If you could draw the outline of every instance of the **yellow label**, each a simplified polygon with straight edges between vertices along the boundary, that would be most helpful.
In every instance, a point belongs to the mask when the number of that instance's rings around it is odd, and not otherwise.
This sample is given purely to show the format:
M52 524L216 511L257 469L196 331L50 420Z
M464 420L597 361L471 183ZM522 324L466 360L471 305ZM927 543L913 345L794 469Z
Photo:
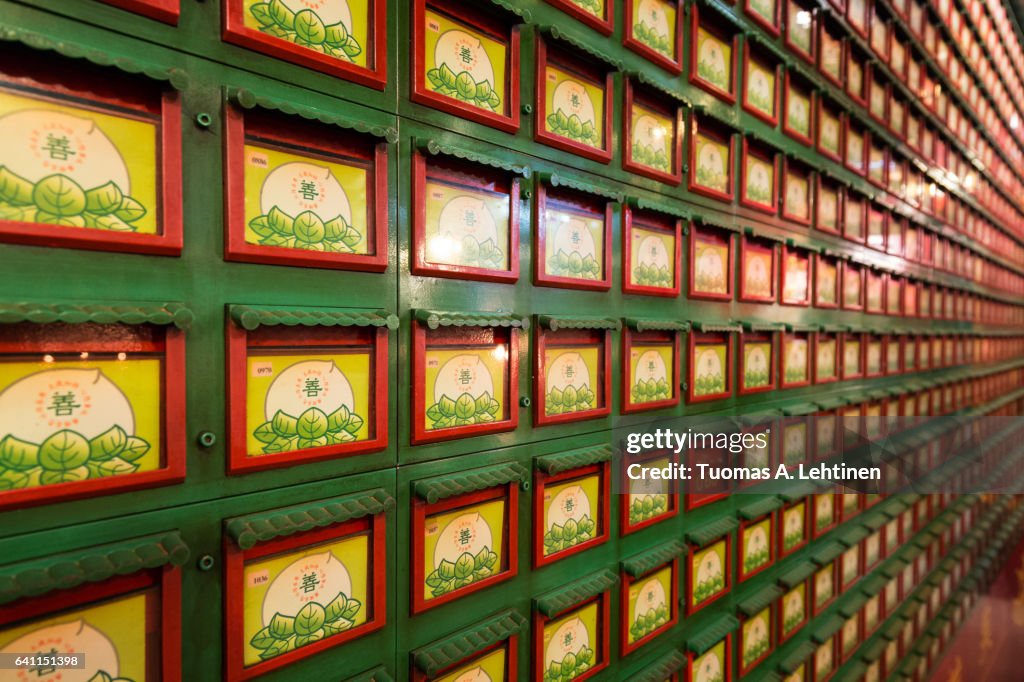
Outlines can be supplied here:
M595 16L599 19L604 20L606 15L606 0L567 0L572 4L585 13Z
M547 65L545 77L545 94L546 110L545 131L566 138L572 141L598 149L603 149L607 146L604 138L605 116L605 93L603 88L583 80L559 68Z
M371 40L369 24L370 0L243 0L244 26L261 32L268 36L302 47L315 53L322 54L362 67L368 66L368 54L371 47Z
M826 643L819 646L815 651L814 657L815 673L815 679L823 679L834 668L833 638L830 637Z
M811 131L811 102L809 96L790 87L786 95L786 125L793 131L809 139Z
M792 18L787 21L787 31L790 42L805 53L811 53L812 39L813 18L810 12L791 0L787 7L787 18Z
M771 561L772 521L770 517L744 528L740 538L741 550L741 565L744 573L748 574L765 566Z
M837 190L829 187L821 186L818 192L818 205L817 215L818 227L834 231L838 231L839 202Z
M785 278L782 283L782 301L799 302L807 301L811 286L810 275L810 261L797 254L785 254Z
M598 662L598 656L604 656L600 650L599 611L597 602L592 602L550 622L545 623L543 629L543 659L545 671L551 672L553 678L556 670L560 677L554 678L566 681L576 679L584 674Z
M243 658L246 667L352 629L367 621L370 562L369 535L362 534L246 563L243 573L243 624L245 641Z
M247 452L249 456L273 454L364 440L370 438L371 408L371 352L364 350L308 355L250 355L247 359L246 415L247 419Z
M601 477L595 474L556 485L545 486L544 491L543 522L544 526L543 547L544 556L548 556L591 540L603 532L599 525L601 521Z
M693 660L692 667L693 682L721 682L726 679L727 665L725 640L723 639L699 657Z
M116 114L57 102L0 89L0 136L4 141L0 153L0 220L6 220L141 234L158 234L161 230L160 219L161 201L157 186L160 164L158 145L160 131L155 116L144 114Z
M673 361L675 348L670 344L638 344L631 347L629 368L630 404L637 404L666 400L674 397Z
M423 563L425 580L423 587L423 597L428 600L447 594L502 572L506 501L501 499L427 517L425 522Z
M693 552L690 557L691 593L690 598L692 606L697 606L722 593L727 589L727 544L724 539L716 542L701 550Z
M672 173L673 159L676 146L674 121L662 114L640 104L634 102L631 111L631 140L630 159L635 163L666 173Z
M651 230L634 225L631 231L631 253L630 284L635 285L670 289L675 286L676 276L676 234L658 230Z
M837 342L833 339L823 339L819 338L816 344L816 374L818 380L835 378L836 374L835 359L836 361L836 348Z
M881 310L883 305L882 295L883 291L883 280L879 277L868 276L866 283L866 294L867 308L872 311Z
M695 396L724 394L726 390L728 363L728 357L727 346L723 344L699 344L694 348L693 368L694 386L693 390Z
M246 243L342 254L369 254L368 234L371 218L367 203L370 178L367 162L353 158L330 157L298 154L259 144L246 144L244 148L245 202L245 239Z
M782 629L784 635L788 635L806 619L806 582L801 582L800 584L785 594L782 599Z
M838 81L841 75L841 59L843 54L841 42L833 37L828 30L822 32L821 63L822 70Z
M854 376L861 373L861 342L848 340L844 344L843 348L844 361L843 370L844 376Z
M504 99L508 50L506 45L467 25L432 10L425 10L425 38L423 64L426 85L428 89L456 100L495 113L504 114L508 108Z
M782 520L783 550L788 552L798 546L805 538L806 531L805 526L805 518L806 508L805 503L801 502L784 510Z
M855 546L842 554L841 559L842 584L847 585L857 578L859 574L859 546Z
M777 22L776 10L777 6L775 0L751 0L749 7L753 12L774 26Z
M504 271L509 269L510 196L506 193L492 192L436 181L428 181L426 185L425 260L431 263Z
M770 648L771 616L771 608L767 608L744 621L741 632L742 636L743 648L741 653L744 670L765 655Z
M426 430L489 423L505 420L505 387L508 357L507 344L485 347L476 346L453 349L428 348L425 354L424 423Z
M506 663L507 651L506 647L502 646L481 657L475 659L436 679L436 682L503 682L506 678Z
M664 0L637 0L632 3L633 8L632 23L632 37L653 50L673 60L678 58L676 53L677 35L677 3Z
M783 463L789 466L797 464L806 460L807 436L807 424L804 420L796 423L785 425L783 432Z
M743 254L743 266L744 287L746 295L751 296L765 298L771 297L773 292L774 273L773 264L774 256L772 252L767 253L754 249L746 249Z
M775 117L775 85L776 81L774 69L766 69L760 62L750 59L746 68L746 102L765 115ZM755 0L751 3L752 7L759 2L764 2L764 0Z
M809 181L808 177L790 172L785 175L785 210L787 215L806 220L810 219Z
M852 238L861 238L864 233L862 205L858 202L848 200L845 206L844 230L847 235Z
M867 362L867 372L870 374L877 374L881 373L882 352L882 346L881 341L873 341L868 343L866 352Z
M745 173L744 194L747 199L762 204L771 205L775 192L775 168L774 164L748 153L745 157Z
M820 607L831 599L834 593L834 586L833 565L831 562L828 566L816 572L814 576L815 584L815 602L816 606Z
M728 195L730 188L731 157L729 145L707 136L697 131L695 123L694 133L696 182L702 186Z
M820 130L819 135L819 145L826 151L836 156L840 154L840 119L826 110L822 109L819 119Z
M628 521L629 525L635 525L668 513L669 509L669 493L671 489L669 481L665 479L643 478L638 480L629 479L627 483L629 494L629 512ZM671 462L667 457L651 459L646 462L647 466L651 468L664 468L670 466Z
M47 355L51 362L0 362L0 489L23 489L65 482L73 482L157 470L162 464L162 360L150 356L130 354L123 360L104 359L56 360Z
M84 680L115 679L133 682L146 682L147 660L150 652L157 661L161 653L157 650L151 652L147 644L150 626L154 625L151 614L158 609L156 589L114 598L78 609L43 618L21 625L0 630L0 654L57 655L85 655L85 669L56 670L41 666L23 669L19 672L9 671L3 678L10 681L57 682L71 678Z
M832 525L834 521L834 493L823 493L815 496L815 505L814 509L815 529L820 531Z
M771 343L750 342L743 344L744 362L743 384L745 389L750 389L768 386L772 381L772 355L773 347Z
M853 307L861 305L861 292L862 280L860 271L847 268L844 272L843 283L843 304L847 307Z
M698 76L713 86L725 92L732 92L732 57L732 45L722 40L702 27L698 27L697 35L696 66Z
M628 590L627 611L629 623L628 642L634 643L647 636L668 623L671 617L671 606L675 598L674 585L671 567L667 566L651 574L639 579Z
M596 281L604 279L604 245L605 225L603 217L596 217L592 214L568 208L547 207L544 213L544 258L543 265L546 275Z
M805 382L809 380L808 371L809 366L808 359L808 351L809 343L807 339L793 338L786 341L785 346L786 350L784 380L787 383L792 384Z
M859 133L848 131L846 139L846 159L847 163L858 169L862 168L864 156L864 142L863 135Z
M729 270L728 266L730 253L728 244L702 239L698 234L694 248L694 261L691 265L694 269L693 284L695 292L710 294L728 294L729 280L728 282Z
M543 370L545 374L545 383L544 410L546 415L553 416L593 410L602 406L603 388L599 364L600 356L599 348L594 346L569 347L561 346L547 346L544 353Z

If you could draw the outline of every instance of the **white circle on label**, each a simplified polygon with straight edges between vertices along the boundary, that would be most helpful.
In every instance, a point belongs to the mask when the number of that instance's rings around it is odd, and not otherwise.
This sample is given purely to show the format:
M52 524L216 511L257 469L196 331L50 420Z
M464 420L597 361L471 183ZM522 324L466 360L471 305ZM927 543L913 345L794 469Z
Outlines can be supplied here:
M550 530L554 523L562 527L570 519L577 521L585 517L591 517L591 502L580 485L566 487L553 497L548 506L546 530Z
M636 363L635 376L635 383L639 383L642 381L652 380L656 381L663 380L667 380L667 368L661 354L654 350L648 350L641 354Z
M699 585L715 578L723 574L723 569L721 560L718 554L713 551L708 551L702 556L698 567L697 576L697 584Z
M279 613L284 616L293 617L306 605L313 602L325 607L341 593L348 597L352 597L352 580L347 568L330 551L299 557L283 569L273 580L265 593L261 611L263 626L269 625L274 615Z
M642 239L636 247L637 251L637 259L639 263L644 265L668 268L670 260L668 251L662 238L654 235L648 235Z
M264 412L265 418L270 421L279 410L293 417L298 417L307 409L316 407L328 415L344 405L350 410L354 410L354 394L350 383L342 371L330 360L308 360L298 362L286 368L274 379L266 393Z
M572 80L563 80L555 89L552 96L552 108L557 112L560 108L568 116L575 114L579 117L582 123L594 123L596 118L594 105L585 87L581 84Z
M494 389L493 380L487 367L478 355L466 354L460 354L449 359L440 369L435 380L433 393L435 402L440 401L445 395L454 401L465 392L475 398L486 392L494 398Z
M455 29L447 31L440 36L434 50L434 64L438 67L445 63L457 76L463 71L468 72L476 83L488 82L494 90L495 86L494 71L489 58L481 41L477 38L464 31Z
M588 368L581 355L576 352L566 352L557 356L551 363L546 376L546 385L548 389L555 388L562 390L569 386L577 387L584 386L593 388Z
M311 211L325 221L341 216L350 224L352 219L351 207L346 193L329 168L306 162L288 162L276 167L266 177L260 190L260 208L263 213L267 213L275 206L293 218L302 212Z
M596 246L592 235L587 223L583 220L565 213L548 210L547 215L547 226L554 226L554 233L552 238L553 252L564 251L568 254L578 252L581 257L591 256L596 258Z
M552 662L561 663L568 653L577 654L583 646L589 646L589 634L585 625L580 618L576 617L565 622L555 631L545 650L545 667L549 666Z
M87 668L77 669L70 668L54 670L50 673L33 673L32 682L89 682L101 670L114 678L118 677L120 670L118 653L114 644L105 633L86 623L84 618L70 622L45 626L27 633L6 645L0 654L12 654L59 655L76 654L85 655Z
M39 371L23 377L0 392L0 434L9 434L19 439L38 444L57 431L68 429L90 439L117 425L130 435L134 435L135 423L132 405L120 388L99 369L89 368L69 368Z
M717 656L710 652L700 660L695 678L695 682L713 682L724 679L722 674L721 663Z
M479 512L469 512L453 519L442 529L433 553L433 565L438 568L443 560L454 563L465 553L470 553L475 557L482 549L486 548L491 551L495 551L491 529Z
M643 616L649 612L667 604L667 597L663 584L656 578L651 578L640 586L637 599L634 605L633 618L634 621Z
M124 194L130 194L131 188L128 168L118 148L92 119L57 111L30 109L14 112L0 117L0 139L4 139L4 148L0 158L0 164L32 183L54 173L61 173L71 178L86 190L114 181Z
M642 114L635 119L634 125L632 133L634 142L638 142L643 145L651 147L655 151L666 151L666 144L667 132L663 124L653 117L645 114Z

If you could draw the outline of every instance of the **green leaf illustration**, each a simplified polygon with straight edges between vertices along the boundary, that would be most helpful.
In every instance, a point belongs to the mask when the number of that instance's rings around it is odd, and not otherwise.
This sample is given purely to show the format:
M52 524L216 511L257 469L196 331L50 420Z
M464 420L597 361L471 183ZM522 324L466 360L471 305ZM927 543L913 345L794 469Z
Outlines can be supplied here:
M89 479L91 473L86 465L62 470L47 470L42 472L40 476L40 482L45 485L83 481Z
M125 449L128 437L125 431L120 427L115 425L103 433L95 437L89 441L90 449L90 458L93 460L106 460L116 456Z
M279 613L274 615L269 626L270 633L277 639L284 639L295 634L295 618L284 616Z
M103 477L128 474L137 471L139 467L118 457L114 457L108 460L95 463L91 461L87 465L91 475L96 476Z
M264 650L273 645L278 640L271 632L269 627L265 627L250 639L250 645L257 649Z
M270 0L268 11L270 16L277 25L289 30L294 28L295 14L286 6L282 0Z
M476 406L475 400L473 398L469 393L464 393L459 396L455 403L455 416L462 419L469 419L475 414Z
M11 435L6 435L0 443L0 466L19 471L31 469L39 465L39 446L16 438Z
M324 42L333 47L341 47L346 44L349 38L349 34L346 26L339 21L338 23L325 27L325 35Z
M293 222L293 230L297 240L311 244L318 243L324 240L326 233L324 222L312 211L306 211L296 216Z
M5 167L0 166L0 200L15 205L27 205L33 203L33 184Z
M327 433L328 423L327 415L323 411L316 408L310 408L300 415L295 427L295 431L299 437L309 440L320 437Z
M297 36L308 43L317 44L324 42L326 35L325 25L314 11L307 9L295 13L294 22L294 29Z
M81 214L86 206L86 196L82 188L70 178L62 174L54 174L44 178L37 183L33 189L33 202L43 211L60 216L69 216Z
M129 436L126 440L125 448L118 454L120 458L130 462L135 462L149 451L151 446L146 440L136 436Z
M49 437L40 445L39 454L39 463L44 469L57 472L66 471L80 467L86 463L90 456L90 445L84 436L69 430L60 430Z
M120 189L115 182L110 181L103 185L86 191L85 196L86 201L85 210L91 213L103 215L111 213L120 208L124 197Z
M307 636L312 634L319 630L326 620L325 609L315 602L310 602L303 607L296 615L294 621L294 627L296 635Z
M293 417L282 411L278 410L272 419L271 424L274 432L280 436L294 436L298 434L298 422L297 418Z

